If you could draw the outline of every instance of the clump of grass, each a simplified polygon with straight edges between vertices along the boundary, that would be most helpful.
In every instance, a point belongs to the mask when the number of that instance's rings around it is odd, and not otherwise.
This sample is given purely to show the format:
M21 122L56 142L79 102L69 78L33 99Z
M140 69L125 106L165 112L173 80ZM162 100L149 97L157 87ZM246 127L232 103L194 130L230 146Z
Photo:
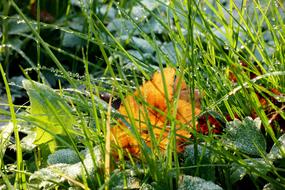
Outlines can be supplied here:
M16 136L18 160L17 176L31 175L33 179L40 168L49 168L47 159L58 149L67 148L74 150L79 158L78 167L82 166L80 178L71 179L63 174L65 180L56 182L54 187L78 186L85 188L131 187L133 181L156 188L168 187L173 190L181 185L181 176L189 174L211 180L225 189L232 189L246 178L252 187L258 189L266 185L283 186L285 180L281 174L283 167L276 165L281 159L271 160L268 155L273 143L282 150L284 143L277 141L282 134L272 128L272 118L268 114L267 109L284 119L284 105L280 107L284 100L283 96L273 93L272 88L284 95L285 71L283 55L284 51L284 21L282 3L273 6L274 2L266 2L230 1L227 3L207 0L203 1L138 1L131 3L124 1L104 3L106 10L103 14L93 9L94 3L79 2L86 26L86 32L80 32L58 26L37 22L37 30L33 26L33 22L25 16L15 2L11 0L11 5L31 30L33 37L38 43L38 50L42 49L53 61L61 75L69 84L70 88L59 88L57 102L51 102L51 89L47 90L46 94L35 88L43 99L49 110L46 114L54 120L48 121L31 113L17 116L11 111L11 118L32 123L36 132L40 129L51 136L50 141L39 143L37 148L31 149L35 154L27 162L37 163L37 167L30 170L31 164L27 163L24 168L19 141ZM149 80L154 70L161 70L165 67L175 67L186 81L190 88L189 98L194 108L194 93L197 88L202 96L201 115L213 111L224 120L238 118L242 120L248 116L259 117L263 127L263 134L267 140L266 152L259 149L260 154L253 156L246 152L226 146L223 141L224 135L201 135L196 130L197 117L188 122L193 137L189 142L193 156L177 155L175 145L175 118L170 116L171 132L169 137L170 143L165 153L155 149L151 149L145 144L133 122L127 123L132 134L139 143L142 157L136 158L117 147L118 158L113 160L113 172L109 170L110 153L109 136L109 126L114 127L118 118L124 118L100 99L100 92L108 92L122 100L140 86L144 80ZM82 57L77 56L54 47L44 41L39 32L41 27L50 27L83 39L86 45L81 49ZM55 51L62 52L84 64L85 73L81 80L72 77L55 55ZM94 44L100 51L102 61L106 64L106 68L100 68L100 77L90 71L92 63L87 59L91 56L89 49ZM58 109L73 121L69 129L64 121L65 117L57 114ZM48 126L49 122L63 129L59 131L52 131ZM4 174L4 183L10 187L8 174ZM267 100L268 109L263 107L260 98ZM192 159L191 164L183 166L183 160ZM159 144L154 136L150 136L152 144ZM93 152L94 146L99 148L101 155ZM209 176L205 175L205 168L211 169ZM227 123L227 127L236 125L236 123ZM105 170L102 164L104 160L102 155L105 155ZM237 179L234 172L239 173L241 177ZM256 158L264 160L264 166ZM147 108L148 104L144 101L143 106ZM83 85L85 90L77 90ZM278 101L277 105L270 97ZM92 166L86 165L89 160ZM10 100L9 106L14 107ZM168 106L174 106L168 101ZM213 128L208 121L208 127ZM282 128L277 122L277 128ZM132 115L128 114L131 122ZM25 185L20 188L28 189ZM258 125L250 121L251 125ZM38 63L40 55L38 51Z

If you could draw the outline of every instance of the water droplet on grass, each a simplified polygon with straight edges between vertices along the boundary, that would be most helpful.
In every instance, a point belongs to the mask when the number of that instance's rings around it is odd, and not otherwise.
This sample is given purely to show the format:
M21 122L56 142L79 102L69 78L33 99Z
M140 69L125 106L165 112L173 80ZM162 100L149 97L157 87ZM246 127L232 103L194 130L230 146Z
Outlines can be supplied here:
M17 24L25 23L25 21L23 20L17 20Z

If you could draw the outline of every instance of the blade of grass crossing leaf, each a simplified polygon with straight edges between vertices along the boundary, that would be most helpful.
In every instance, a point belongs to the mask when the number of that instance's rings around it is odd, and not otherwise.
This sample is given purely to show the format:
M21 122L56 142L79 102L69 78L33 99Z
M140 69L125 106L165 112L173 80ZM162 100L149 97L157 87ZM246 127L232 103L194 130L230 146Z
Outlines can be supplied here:
M148 149L146 145L142 140L138 131L134 126L135 120L130 112L130 110L126 109L129 120L130 118L131 126L130 124L131 131L135 134L133 134L138 142L139 146L142 147L141 149L143 153L143 154L148 161L148 163L154 163L150 160L152 160L149 155L149 152L145 150L147 150ZM103 43L100 39L95 28L97 28L96 24L90 21L91 27L92 25L93 32L96 38L98 39L99 43L99 47L108 66L108 68L113 78L116 78L116 76L112 68L112 66L107 56L107 54L104 48ZM99 22L106 31L111 38L115 41L118 46L128 57L133 63L137 63L136 62L127 52L115 38L107 29L103 24L99 18L95 15L93 15ZM139 69L148 80L149 78L149 76L142 70L138 67ZM119 91L119 93L123 100L123 104L127 104L124 101L123 95L121 91ZM154 177L156 180L157 178L156 172L152 172L151 174L155 176ZM118 82L115 80L114 79L115 86L119 86ZM120 69L119 66L118 69ZM149 167L152 168L154 167Z
M250 91L250 95L254 104L254 106L256 109L255 111L262 121L263 124L266 130L266 131L270 136L274 142L275 143L279 142L278 141L272 128L270 125L269 120L264 110L262 108L261 110L261 105L257 96L255 92L251 89Z
M105 184L108 184L110 179L110 161L111 147L110 143L111 139L111 133L110 129L111 121L111 110L112 96L109 100L108 107L107 115L106 126L105 147ZM105 190L109 190L108 185L106 185L105 188Z
M172 154L173 152L173 162L175 163L171 163L171 165L169 169L172 170L174 169L176 173L176 177L180 175L179 162L177 153L176 148L176 122L174 118L173 121L171 122L171 126L170 139L171 137L170 144L170 148L169 150L171 158L172 156L171 152ZM175 76L178 78L176 90L174 93L173 98L174 100L173 105L171 105L173 109L169 109L174 116L177 114L178 102L180 96L180 92L183 78L184 74L184 69L186 68L182 65L181 64L181 69L179 75L177 74L179 76ZM178 178L176 178L176 182L178 183ZM169 112L168 114L170 114ZM175 168L172 168L173 167Z
M100 124L98 116L98 111L94 101L95 99L94 97L92 85L90 77L88 63L87 56L83 53L85 68L85 72L87 87L88 88L90 92L90 96L91 100L93 117L94 118L97 131L97 132L95 136L96 137L98 141L100 141L98 136L97 134L100 134L101 129L102 131L102 127ZM95 163L96 163L96 158L94 154L92 145L87 139L87 142L86 142L90 151L93 163L95 168L97 167ZM83 130L86 138L89 138L89 136L86 129L87 129L87 126L83 117L81 113L80 113L82 120L85 123L81 124L83 125ZM101 183L100 177L98 173L96 173L96 179L100 187L102 182ZM96 91L98 92L97 88ZM99 108L100 110L100 105Z
M194 78L195 72L194 74L195 69L195 65L194 60L195 62L194 47L194 36L193 32L194 28L193 19L194 15L193 14L193 10L195 2L192 0L188 0L187 3L188 14L187 16L188 26L187 31L188 29L187 42L188 46L187 47L187 51L185 52L190 52L186 54L186 55L189 60L191 65L188 65L189 69L190 67L191 75L192 80L191 78L190 82L191 83L190 90L190 95L192 107L192 113L195 113L195 103L194 99L195 83ZM192 125L194 128L193 132L194 144L194 159L195 159L194 163L197 163L198 159L198 152L196 128L194 127L195 125L195 117L192 117Z
M101 105L97 110L94 99L95 100L93 92L93 89L90 77L88 63L88 58L87 60L88 54L89 42L91 38L92 32L91 34L92 29L91 20L90 21L91 16L88 16L86 12L84 12L84 13L87 18L89 23L90 23L88 27L88 42L87 44L86 57L83 51L82 53L84 58L85 69L85 73L87 81L86 80L88 89L89 88L92 106L92 110L93 116L95 120L95 123L98 134L102 131L106 133L110 132L110 123L106 122L106 129L101 125L100 124L98 116L98 109L101 110ZM108 184L109 183L110 173L110 139L109 140L109 145L106 136L105 140L105 188L109 189L107 184L106 186L106 182ZM103 56L107 63L107 65L111 65L109 63L109 59L108 59L103 47L103 43L99 40L99 47L101 51ZM96 174L97 181L100 187L102 185L99 174ZM110 104L107 108L107 121L109 112L111 112L111 108ZM91 156L95 166L95 156L91 150ZM99 91L97 87L95 87L96 93L97 91L97 96L99 96ZM102 117L106 114L102 110L101 113ZM108 136L110 137L110 133L105 135ZM111 73L113 73L113 70L111 70ZM97 135L96 136L98 139Z
M24 165L21 146L19 133L17 123L16 114L14 110L14 107L11 93L10 88L3 69L2 64L0 64L0 69L3 81L4 81L7 97L10 110L11 118L14 128L14 132L16 143L16 148L17 164L17 168L19 172L16 173L16 177L14 186L15 186L16 189L27 189L26 178L25 174L20 172L23 171L24 171Z

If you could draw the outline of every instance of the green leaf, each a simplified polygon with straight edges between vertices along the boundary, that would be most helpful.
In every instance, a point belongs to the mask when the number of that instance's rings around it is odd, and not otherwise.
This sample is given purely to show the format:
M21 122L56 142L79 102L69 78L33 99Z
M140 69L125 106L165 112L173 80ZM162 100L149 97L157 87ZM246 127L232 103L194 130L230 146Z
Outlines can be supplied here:
M1 158L3 157L7 148L10 143L10 139L11 135L13 132L14 127L12 122L7 123L6 125L0 126L0 154Z
M8 34L11 35L16 35L24 33L29 33L31 30L30 29L24 21L25 20L23 20L18 17L19 18L15 18L9 19L8 24L9 29Z
M221 190L223 189L219 186L215 184L211 181L207 181L203 179L202 178L185 175L182 175L179 182L178 189L179 190Z
M91 153L90 150L86 149L83 151L82 152L84 156L84 158L83 163L80 162L73 164L68 167L66 171L66 175L74 179L76 179L82 176L82 174L85 174L86 176L86 172L90 175L94 174L97 170L95 169L99 169L103 167L104 166L102 152L101 154L100 148L99 146L95 146L91 151L93 151L91 155ZM93 153L94 159L93 161L92 155Z
M42 127L36 127L35 131L37 135L34 144L38 145L50 142L50 146L51 150L55 148L55 139L54 135L66 135L63 128L64 126L66 130L70 129L75 122L75 120L70 113L71 113L71 108L62 97L57 94L54 90L47 86L34 81L24 80L23 82L23 86L26 90L28 94L31 103L30 108L30 114L36 118L37 118L37 124Z
M152 185L145 183L144 183L140 186L139 190L155 190L155 189Z
M154 33L161 34L166 31L165 30L165 29L155 18L151 17L148 22L145 23L142 28L145 33L149 34L153 32Z
M83 45L83 40L76 36L72 34L68 33L64 33L62 41L62 46L72 48L79 47Z
M68 149L62 149L57 151L52 154L51 153L48 157L47 163L50 165L61 163L70 164L74 164L80 161L80 160L77 154L74 150Z
M153 53L154 51L153 47L151 46L149 42L141 38L136 37L132 37L132 42L134 45L136 47L140 49L144 52L149 53Z
M78 178L82 178L82 175L87 175L86 172L87 169L88 174L90 175L94 174L97 170L94 169L102 168L103 166L103 161L102 163L103 158L99 148L100 147L96 146L92 150L96 160L93 162L90 151L86 149L86 150L83 151L84 158L83 163L79 162L72 164L61 163L57 163L41 169L35 172L31 175L29 179L30 183L39 188L36 189L51 189L55 187L59 184L61 184L65 182L68 182L68 179L78 180ZM59 151L57 151L57 156L62 153ZM86 169L86 171L82 165L84 164ZM61 177L63 176L68 176L66 177ZM93 165L96 164L96 167ZM69 185L72 186L72 184Z
M116 32L116 36L127 35L129 35L131 33L134 35L139 34L138 30L136 29L135 28L134 24L129 20L122 18L117 18L113 20L107 25L107 29L111 32Z
M173 43L169 42L164 42L161 46L161 50L164 55L165 53L165 55L170 61L171 62L176 64L177 62L177 57L174 46L173 47ZM178 45L178 49L181 50L181 49Z
M26 135L26 136L22 137L20 142L21 142L22 151L28 152L32 152L36 146L34 143L34 142L36 138L36 132L34 130L34 126L30 125L32 124L28 122L18 122L18 128L19 132ZM8 147L16 151L16 144L13 144ZM20 112L19 116L21 114ZM24 115L23 113L22 115Z
M263 175L266 175L271 169L270 163L266 162L263 158L256 158L252 159L245 159L243 160L248 168L246 168L242 166L237 163L232 163L231 166L230 170L231 174L230 178L232 183L234 183L242 179L246 174L251 173L256 177ZM252 168L254 168L256 171L257 172L253 172Z
M133 6L131 12L131 16L136 20L141 20L145 18L150 15L149 11L153 11L155 9L159 7L160 3L158 1L152 0L143 0L139 2L143 5L139 5Z
M62 175L70 165L68 164L55 164L39 170L33 173L29 178L29 180L30 184L36 187L35 189L53 189L57 187L57 185L66 181L66 178L62 177Z
M161 3L159 1L155 0L143 0L139 2L144 5L148 10L152 11L158 7Z
M283 134L280 138L279 136L278 142L273 145L270 151L267 156L270 159L274 161L277 159L280 159L285 158L285 134Z
M100 13L101 15L105 15L105 13L108 19L108 21L114 19L115 19L117 12L117 10L113 7L108 7L110 6L103 4L105 5L102 5L100 9Z
M197 159L198 163L199 164L195 165L194 146L195 145L189 145L185 147L185 150L183 155L184 159L183 167L186 167L187 169L185 169L185 174L192 175L197 175L197 168L199 167L199 177L202 177L203 179L210 180L214 180L215 178L215 170L214 166L211 166L212 162L212 155L210 150L204 145L198 145L197 153L198 161ZM208 166L198 166L200 165L206 165ZM191 166L188 168L187 167Z
M131 169L127 169L123 171L122 171L118 169L114 170L111 176L110 185L111 189L115 190L126 189L139 189L141 186L141 181L138 177L138 175L136 171Z
M228 123L227 127L225 130L225 135L223 136L223 140L226 147L243 153L251 155L260 156L260 152L265 152L266 148L266 142L265 138L261 132L260 130L261 122L259 119L252 120L254 119L250 118L251 117L247 117L242 121L236 119L233 121Z
M82 32L84 28L85 21L83 16L77 15L77 17L72 18L70 22L69 23L69 27L74 30Z

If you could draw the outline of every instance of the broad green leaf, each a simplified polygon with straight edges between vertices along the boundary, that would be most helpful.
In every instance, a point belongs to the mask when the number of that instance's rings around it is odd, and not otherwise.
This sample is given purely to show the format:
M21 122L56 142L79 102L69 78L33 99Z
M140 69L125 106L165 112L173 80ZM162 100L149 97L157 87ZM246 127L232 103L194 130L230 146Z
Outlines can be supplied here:
M35 140L37 135L36 132L32 131L31 132L26 135L28 136L25 136L25 137L21 139L21 146L23 151L29 152L33 151L36 146L34 143Z
M143 5L138 4L138 5L132 7L131 16L136 20L141 20L145 18L150 15L149 11L153 11L155 9L159 7L160 3L159 1L151 0L143 0L139 2Z
M249 167L248 169L236 163L232 163L230 168L231 174L230 178L232 183L234 183L242 179L246 174L250 173L257 177L262 175L266 175L271 169L270 163L266 162L263 158L256 158L252 159L244 159L243 161L245 162L247 167ZM251 168L253 168L257 171L255 173Z
M83 31L84 27L85 21L83 16L79 16L79 15L76 17L72 18L70 22L69 23L69 27L74 30L79 31Z
M62 163L67 164L73 164L79 162L80 160L78 156L74 150L70 149L62 149L57 151L52 154L51 153L48 157L47 163L50 165Z
M19 36L11 36L9 39L8 44L12 50L13 49L16 51L20 52L21 50L21 49L25 43L24 39L23 41Z
M274 144L271 149L267 156L270 159L274 161L274 160L279 159L285 158L285 134L284 134L280 137L279 138L277 144Z
M144 5L148 10L152 11L156 8L161 4L159 1L155 0L142 0L140 3Z
M131 169L127 169L123 171L117 169L113 171L111 175L110 185L111 189L115 190L126 189L139 189L141 186L141 181L138 177L138 175L136 171Z
M140 186L139 190L155 190L155 189L152 185L145 183L144 183Z
M148 34L152 33L156 33L160 34L164 32L165 30L165 29L157 20L152 17L151 17L148 22L145 23L142 28L144 32Z
M69 166L66 171L66 175L74 179L76 179L83 176L81 175L84 174L86 175L86 172L90 175L94 174L97 170L95 169L99 169L102 168L104 164L103 161L103 157L99 146L95 146L91 151L93 151L91 155L91 153L90 150L86 149L83 151L82 152L84 158L83 163L81 162L69 165ZM93 161L92 155L93 153L94 159ZM85 169L84 167L85 165Z
M19 18L15 18L9 19L8 23L9 27L9 29L8 34L11 35L16 35L24 33L27 33L31 31L30 29L24 21L25 20L23 20L18 17Z
M174 46L173 47L173 43L170 42L166 43L166 42L161 45L161 50L163 54L165 54L170 61L171 62L176 64L177 62L177 57ZM179 48L178 46L179 50L181 50L180 46Z
M101 6L100 10L100 14L104 16L106 13L106 15L108 19L108 21L114 19L115 19L117 12L117 10L113 7L109 7L109 6L104 4L104 5ZM106 22L106 19L105 20Z
M90 176L96 172L95 168L102 168L103 164L102 159L103 161L103 158L98 146L97 146L92 149L92 150L96 160L92 160L90 151L86 149L86 150L83 151L84 160L83 161L83 165L81 162L73 163L75 164L58 163L50 165L35 172L30 176L29 180L31 184L37 186L39 190L41 188L45 189L52 188L56 187L57 184L61 184L65 182L68 182L68 179L78 180L78 177L82 179L82 175L86 175L86 171L83 166L84 163L86 169ZM94 161L96 165L96 167L94 167L94 166ZM67 176L65 177L62 176Z
M215 184L211 181L207 181L203 179L202 178L185 175L182 175L179 182L178 186L178 190L221 190L223 189L219 186Z
M6 125L0 126L0 154L1 158L3 157L7 148L9 144L11 135L13 132L14 127L12 122L7 123Z
M131 16L133 18L137 21L140 21L146 18L149 14L149 12L141 6L140 5L132 7Z
M250 117L246 117L243 121L237 120L237 119L233 121L228 123L227 127L225 130L225 135L223 136L223 140L226 147L235 150L239 151L246 154L252 155L259 156L261 152L265 152L266 148L266 142L265 138L261 132L260 130L261 122L258 118L254 120Z
M18 129L21 134L23 134L27 135L22 138L21 139L21 145L22 151L27 152L32 152L36 146L34 143L34 142L36 138L36 132L34 130L34 126L33 126L28 122L18 122ZM16 144L13 144L8 147L16 151ZM20 112L19 115L21 114Z
M83 42L83 40L76 36L72 34L68 33L64 33L62 41L62 46L72 48L78 47L82 46Z
M63 176L61 174L65 173L66 169L71 165L67 164L55 164L39 170L35 172L29 177L29 181L32 186L35 188L33 189L57 189L55 188L59 186L57 185L66 181L66 178L62 177Z
M132 37L132 42L134 45L136 47L142 50L142 52L151 53L155 52L154 51L153 47L151 46L149 42L141 38L136 37Z
M35 131L36 131L37 135L34 144L39 145L45 143L50 142L51 147L49 148L53 149L55 145L55 139L54 135L66 135L64 131L63 127L67 130L69 130L75 122L75 121L71 114L71 108L62 97L57 94L54 90L47 86L34 81L24 80L23 82L23 86L26 90L28 94L30 101L30 114L36 118L40 127L36 127Z
M137 29L136 30L134 24L129 20L127 20L123 18L117 18L113 20L107 25L107 29L111 32L116 32L116 36L127 35L129 35L131 33L134 35L139 33Z
M184 159L183 167L187 167L185 169L185 174L190 175L197 175L197 169L199 166L199 176L207 180L214 180L215 178L215 170L214 166L211 166L212 160L212 155L210 150L204 145L198 145L197 157L198 161L197 159L198 164L196 165L195 166L194 146L195 145L189 145L185 147L185 150L183 155ZM203 166L203 165L207 165L208 166Z
M77 0L72 0L70 1L72 5L76 6L81 7L81 3L83 3L84 6L87 6L89 2L88 0L79 1Z

